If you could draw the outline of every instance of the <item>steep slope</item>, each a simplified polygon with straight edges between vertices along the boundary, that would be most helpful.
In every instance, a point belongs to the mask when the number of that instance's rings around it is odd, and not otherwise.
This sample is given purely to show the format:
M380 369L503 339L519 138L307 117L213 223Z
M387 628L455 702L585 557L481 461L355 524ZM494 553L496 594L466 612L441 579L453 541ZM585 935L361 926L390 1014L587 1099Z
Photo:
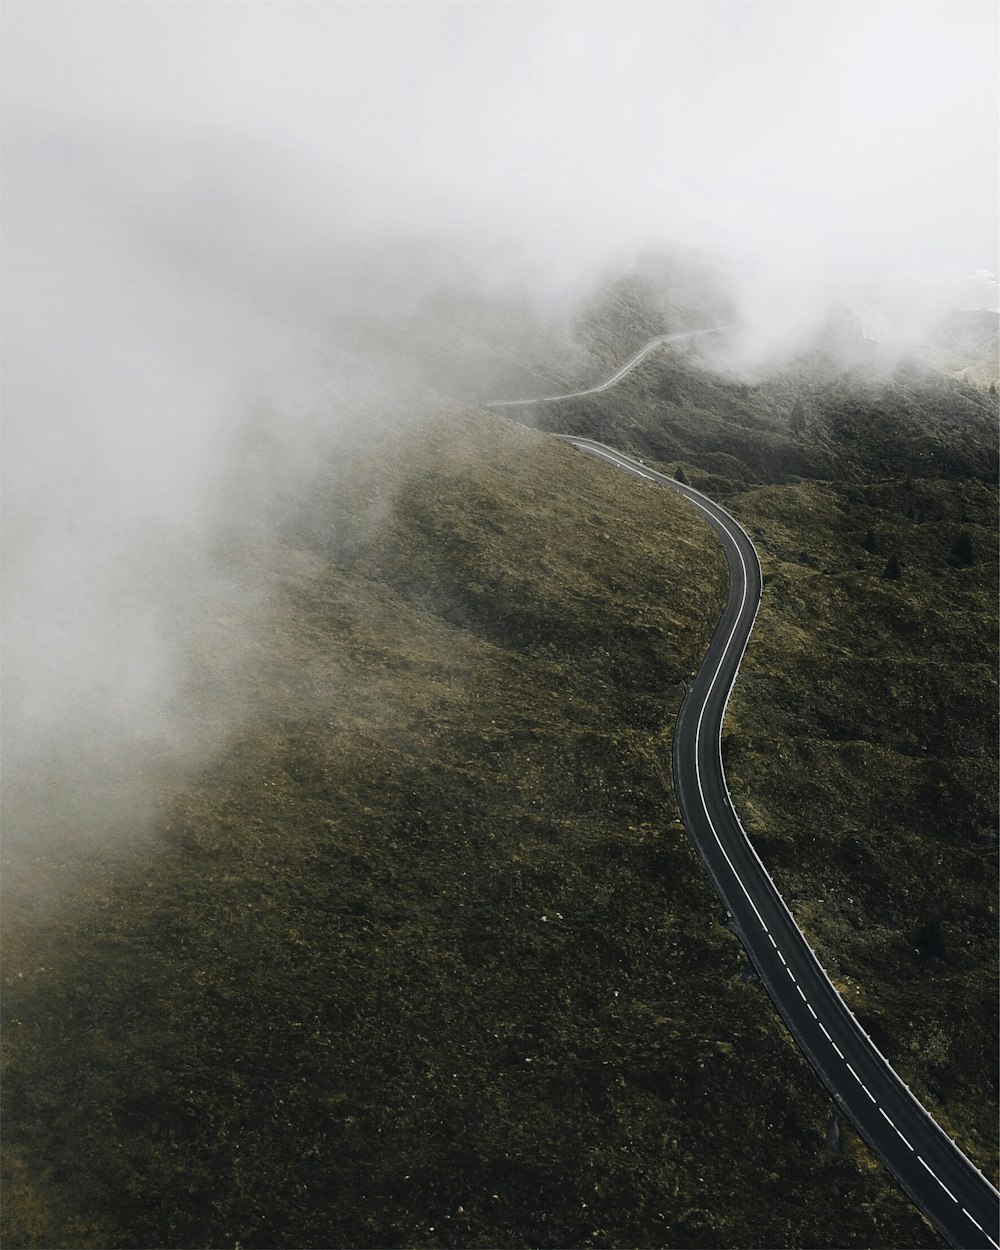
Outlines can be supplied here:
M684 504L503 420L472 413L401 434L370 451L354 475L320 464L309 488L286 499L280 540L230 536L235 570L270 570L239 692L245 716L216 758L187 782L162 782L157 833L144 850L94 859L57 905L32 913L10 884L5 919L5 1244L12 1246L504 1246L932 1245L935 1239L846 1129L840 1150L829 1148L830 1108L748 972L679 823L669 790L669 737L683 676L697 665L722 602L724 566L707 530ZM207 719L234 696L232 671L218 663L245 619L215 621L214 652L200 656L196 694Z
M762 556L766 580L761 613L730 709L726 760L745 823L797 915L885 1053L988 1175L996 1171L996 916L997 433L995 397L907 362L892 364L868 344L831 342L826 349L749 379L690 349L654 357L616 391L535 411L536 419L556 429L599 437L674 468L680 461L691 483L719 496L749 530Z

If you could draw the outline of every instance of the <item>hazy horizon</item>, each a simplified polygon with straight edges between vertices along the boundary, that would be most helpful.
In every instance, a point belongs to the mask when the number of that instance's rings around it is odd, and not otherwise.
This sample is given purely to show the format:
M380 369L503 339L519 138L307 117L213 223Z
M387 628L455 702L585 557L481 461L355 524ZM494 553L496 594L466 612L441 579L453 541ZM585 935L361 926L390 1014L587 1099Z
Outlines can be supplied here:
M997 267L996 8L988 3L752 3L704 0L666 4L351 3L258 5L53 3L41 6L15 1L5 6L5 122L9 138L32 112L68 133L106 127L171 137L191 154L197 144L252 146L262 160L285 153L367 227L434 227L449 236L482 233L563 248L634 247L670 241L725 250L782 248L838 263Z
M254 596L216 565L212 547L225 509L248 525L264 524L271 481L234 494L236 434L252 416L270 423L273 478L286 481L343 430L375 423L388 407L428 403L416 349L396 345L402 323L419 319L440 289L524 305L554 322L600 279L653 249L691 249L725 272L741 314L768 347L791 344L822 316L828 300L864 289L929 309L980 291L995 306L997 255L996 7L986 3L206 4L8 3L3 6L5 563L8 760L53 761L56 743L110 757L123 742L178 745L187 731L175 698L192 632L214 604L247 608Z

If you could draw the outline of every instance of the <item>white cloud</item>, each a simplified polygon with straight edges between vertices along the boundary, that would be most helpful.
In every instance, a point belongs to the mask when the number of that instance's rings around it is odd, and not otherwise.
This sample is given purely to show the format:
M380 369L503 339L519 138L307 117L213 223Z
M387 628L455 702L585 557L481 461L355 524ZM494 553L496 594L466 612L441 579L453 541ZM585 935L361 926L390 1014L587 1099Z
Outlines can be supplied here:
M746 311L788 334L837 282L875 270L928 265L996 269L996 6L976 3L272 3L7 3L3 6L5 495L9 602L5 646L22 754L71 729L80 741L171 734L179 641L211 597L230 593L210 558L215 488L235 427L251 409L269 409L285 424L287 453L311 412L367 413L374 388L395 386L384 361L367 370L347 329L414 310L437 279L497 288L522 281L543 295L578 286L614 258L669 241L720 249L747 292ZM154 575L131 576L152 550L160 563Z

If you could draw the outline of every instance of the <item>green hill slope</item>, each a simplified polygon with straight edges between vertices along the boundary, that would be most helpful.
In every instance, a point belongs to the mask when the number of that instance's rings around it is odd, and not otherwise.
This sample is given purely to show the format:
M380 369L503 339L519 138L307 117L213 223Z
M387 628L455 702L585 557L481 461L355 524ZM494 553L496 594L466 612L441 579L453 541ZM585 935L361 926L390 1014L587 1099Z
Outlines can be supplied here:
M891 363L862 343L834 343L749 380L726 367L724 346L710 359L692 351L657 354L613 391L535 411L549 427L596 436L672 468L682 462L689 481L719 497L748 528L761 554L766 579L761 612L730 706L726 762L743 820L801 922L880 1047L979 1165L995 1176L997 1159L996 1010L997 841L997 398L908 362ZM901 576L887 576L894 556Z
M92 860L56 904L32 910L21 870L7 875L4 987L5 1246L507 1246L932 1245L935 1238L848 1131L829 1148L830 1106L751 976L678 820L669 788L669 738L683 676L697 666L723 602L724 564L708 530L682 502L504 420L469 414L384 440L351 475L319 465L309 492L286 499L279 539L230 538L235 575L267 570L271 589L250 624L241 614L213 622L191 699L209 721L231 700L245 712L216 757L185 782L161 783L157 829L144 850ZM237 693L224 657L239 637L248 662ZM31 858L11 837L7 858Z

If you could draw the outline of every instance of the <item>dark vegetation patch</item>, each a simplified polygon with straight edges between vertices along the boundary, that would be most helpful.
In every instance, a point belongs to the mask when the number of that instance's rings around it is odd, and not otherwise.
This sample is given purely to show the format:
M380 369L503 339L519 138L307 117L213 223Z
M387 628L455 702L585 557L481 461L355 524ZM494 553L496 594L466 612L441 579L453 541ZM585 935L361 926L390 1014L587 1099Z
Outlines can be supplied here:
M864 487L810 483L755 491L732 500L733 510L754 529L769 578L759 619L730 709L731 781L752 835L763 834L769 864L834 978L849 979L849 998L883 1037L882 1049L931 1110L989 1175L996 1169L997 800L996 543L995 488L976 482L916 479ZM884 548L898 553L903 571L896 581L881 577L883 559L851 543L871 527ZM979 558L958 568L949 554L963 515ZM816 564L803 566L789 551L806 540ZM907 500L916 495L926 513L923 524L907 517Z
M751 977L689 845L669 792L669 735L682 677L698 663L722 604L724 566L706 528L682 502L505 422L472 417L388 444L348 481L320 467L308 497L288 502L282 542L244 542L239 566L270 570L272 590L255 621L244 717L219 755L189 782L161 785L157 836L124 858L108 853L46 910L8 884L4 976L5 1246L626 1246L933 1245L936 1239L846 1128L839 1152L828 1148L829 1104ZM206 656L198 686L208 718L233 694ZM921 940L928 967L962 945L950 919ZM31 859L14 834L5 847L9 860ZM217 625L221 652L243 619Z

